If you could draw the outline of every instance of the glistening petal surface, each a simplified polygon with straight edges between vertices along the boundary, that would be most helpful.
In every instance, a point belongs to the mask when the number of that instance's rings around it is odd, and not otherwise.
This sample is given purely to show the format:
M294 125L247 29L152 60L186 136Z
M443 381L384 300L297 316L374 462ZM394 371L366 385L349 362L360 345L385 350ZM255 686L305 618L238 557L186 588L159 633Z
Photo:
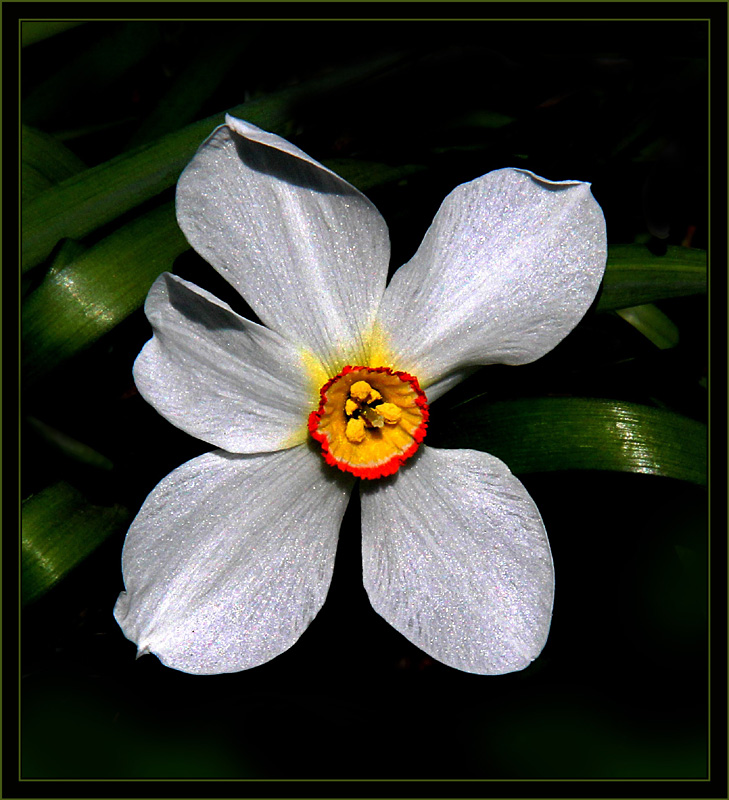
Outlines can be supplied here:
M217 450L194 459L172 472L151 492L127 534L122 562L126 591L119 596L114 614L124 632L142 651L155 653L165 665L188 673L207 674L234 672L254 667L279 655L296 642L323 604L330 583L339 528L353 482L326 469L321 458L304 445L276 453L234 456Z
M336 374L344 364L366 361L366 341L384 290L390 250L387 226L378 211L360 192L285 140L228 116L226 125L217 129L201 147L181 176L177 188L177 219L190 244L242 294L263 323L295 343L306 346L323 361L330 374Z
M492 363L523 364L539 358L561 341L577 324L595 298L605 267L607 251L604 217L586 182L551 182L523 170L504 168L457 187L444 201L414 258L396 272L385 294L379 316L396 364L417 374L424 390L450 373L467 367Z
M548 636L553 601L554 579L550 548L539 512L525 489L501 461L485 453L468 450L442 450L423 446L415 457L392 478L361 486L363 541L363 567L365 587L375 610L414 644L439 661L463 671L480 674L501 674L525 668L541 651Z
M154 283L145 305L145 311L154 329L154 336L144 347L134 364L134 378L140 393L165 418L191 435L233 453L252 453L276 450L304 442L307 436L306 421L312 401L300 352L279 334L243 318L211 294L188 282L166 272Z

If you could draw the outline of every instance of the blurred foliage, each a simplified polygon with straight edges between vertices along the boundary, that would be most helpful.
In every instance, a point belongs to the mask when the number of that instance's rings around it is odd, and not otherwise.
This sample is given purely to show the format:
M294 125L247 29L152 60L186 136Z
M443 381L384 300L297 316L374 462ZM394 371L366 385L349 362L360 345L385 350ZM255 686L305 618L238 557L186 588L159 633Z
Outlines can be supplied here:
M44 21L38 20L36 21L27 21L22 25L21 34L21 40L22 48L56 35L84 23L81 21L70 21L64 20Z
M699 778L706 771L706 537L707 307L707 25L699 22L360 23L357 37L344 24L325 22L43 22L23 23L21 75L23 236L22 293L24 562L22 773L26 778L229 777ZM201 680L164 669L153 657L137 660L110 615L121 584L119 561L125 526L157 480L205 447L165 423L135 392L131 364L151 332L140 307L157 274L169 269L211 291L245 314L251 310L189 247L174 222L174 183L193 151L229 111L285 136L367 192L390 224L394 269L411 257L444 196L458 184L505 165L523 167L550 178L588 180L606 215L609 240L608 270L597 302L577 329L544 360L515 369L495 365L479 371L432 407L432 444L483 448L502 457L523 479L545 519L558 571L553 631L544 653L527 671L497 679L476 678L432 663L373 613L360 582L358 503L347 510L329 601L297 646L259 670Z

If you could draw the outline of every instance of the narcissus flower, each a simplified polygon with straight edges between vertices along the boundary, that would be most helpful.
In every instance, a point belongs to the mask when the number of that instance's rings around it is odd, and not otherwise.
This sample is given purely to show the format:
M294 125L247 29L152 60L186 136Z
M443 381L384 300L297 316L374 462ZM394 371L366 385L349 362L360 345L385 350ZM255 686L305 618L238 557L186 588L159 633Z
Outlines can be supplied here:
M594 299L607 261L604 217L586 182L551 182L522 169L499 169L456 188L444 201L415 256L387 282L389 234L381 215L359 191L285 140L230 116L203 144L178 181L177 220L191 245L244 297L263 325L245 319L210 293L169 273L159 277L144 306L155 333L135 362L134 377L141 395L174 425L217 448L175 469L151 492L129 530L122 557L125 586L114 613L126 636L169 667L195 674L234 672L257 666L284 652L300 637L323 604L330 583L340 523L359 477L364 584L373 608L408 639L438 661L473 674L500 674L525 668L544 648L551 621L555 575L548 541L536 504L503 462L481 451L435 449L424 444L431 404L478 365L528 363L547 353L574 328Z

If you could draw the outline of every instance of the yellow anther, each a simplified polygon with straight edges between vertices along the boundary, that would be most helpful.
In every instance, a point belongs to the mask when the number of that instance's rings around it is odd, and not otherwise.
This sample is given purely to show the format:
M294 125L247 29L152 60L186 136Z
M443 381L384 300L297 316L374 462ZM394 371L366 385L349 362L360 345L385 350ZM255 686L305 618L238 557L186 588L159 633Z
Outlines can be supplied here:
M348 397L345 402L345 414L349 417L359 408L359 404L355 401Z
M385 422L389 424L394 424L400 421L402 414L401 409L393 403L385 402L376 407L377 412L383 417Z
M369 383L365 381L356 381L350 388L350 397L360 402L364 402L368 401L370 393L373 391Z
M348 441L357 444L361 443L365 438L365 424L363 419L351 417L348 421L346 426L345 435Z
M373 388L368 395L367 402L371 403L377 400L381 400L382 396L380 392Z

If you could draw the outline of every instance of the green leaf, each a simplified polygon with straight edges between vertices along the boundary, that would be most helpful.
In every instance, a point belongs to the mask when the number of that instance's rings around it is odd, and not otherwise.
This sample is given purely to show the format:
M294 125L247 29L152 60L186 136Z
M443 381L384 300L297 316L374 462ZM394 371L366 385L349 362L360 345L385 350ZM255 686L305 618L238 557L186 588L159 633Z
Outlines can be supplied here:
M54 185L86 169L86 165L54 137L23 125L21 131L21 167L22 199L26 201Z
M50 271L39 287L27 297L22 306L22 337L24 378L30 384L66 359L89 346L142 305L150 287L158 275L172 267L175 258L190 247L176 223L174 204L168 203L130 222L90 248L69 264Z
M225 119L222 113L197 122L147 145L90 169L48 190L27 204L22 213L22 268L24 272L43 261L61 238L81 238L173 185L201 142ZM229 112L270 131L280 131L292 118L296 104L310 98L341 89L354 81L361 80L397 62L399 58L389 57L334 73L235 107Z
M617 314L641 333L659 349L669 349L675 347L679 341L679 331L677 326L671 321L669 317L653 304L646 304L617 310Z
M63 455L70 460L93 468L97 470L108 471L113 470L113 464L108 458L84 443L79 441L60 430L32 416L27 416L25 420L29 426L50 449Z
M55 138L27 126L22 126L21 135L21 196L23 203L40 194L55 184L84 170L86 166L80 159ZM74 240L68 239L61 243L53 258L52 268L60 268L74 259L86 248ZM31 276L25 276L21 282L21 298L25 298L34 287L35 282Z
M651 303L663 299L707 293L707 251L674 246L669 246L665 255L656 256L644 245L614 245L609 248L607 263L602 289L597 306L597 310L612 310Z
M516 474L565 470L611 470L664 476L701 485L706 485L707 431L704 424L671 412L621 401L577 398L533 398L489 403L481 396L447 410L446 418L432 427L428 438L429 444L443 447L480 449L498 457ZM438 417L438 405L433 408L434 422Z
M128 510L118 505L108 506L91 503L82 493L66 482L61 481L28 498L22 505L22 569L21 586L22 602L24 606L42 596L88 556L108 537L125 529L132 517Z

